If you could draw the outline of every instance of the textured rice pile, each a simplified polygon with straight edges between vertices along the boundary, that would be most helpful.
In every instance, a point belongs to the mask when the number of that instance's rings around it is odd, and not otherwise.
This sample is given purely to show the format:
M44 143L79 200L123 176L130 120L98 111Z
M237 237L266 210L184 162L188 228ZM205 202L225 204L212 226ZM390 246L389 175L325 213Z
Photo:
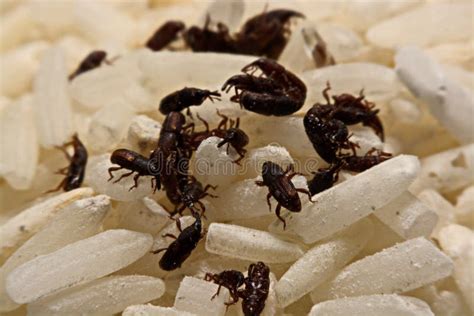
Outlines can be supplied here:
M225 288L211 301L218 285L203 280L205 274L231 269L245 272L250 263L263 260L271 269L271 286L263 315L472 315L474 311L474 95L473 4L469 1L401 0L385 1L358 0L256 1L184 1L140 0L98 1L0 0L0 292L0 313L7 315L167 315L242 315L240 302L226 310L229 293ZM146 155L155 147L164 116L157 111L160 98L187 85L217 91L226 79L257 58L250 56L182 51L151 52L142 45L165 20L181 19L188 25L203 25L207 13L236 31L243 21L263 11L268 2L268 9L289 8L305 13L306 19L294 22L292 35L278 62L304 80L309 92L303 109L288 117L267 117L243 110L225 95L221 101L190 108L215 127L220 120L215 109L233 118L240 117L242 129L251 137L243 165L229 164L233 170L223 170L213 164L216 160L232 162L237 155L216 146L220 140L212 137L201 143L189 168L201 183L218 185L215 199L204 198L206 235L180 269L169 272L160 269L158 262L162 254L150 254L150 250L165 247L172 241L162 234L179 232L164 210L172 208L163 191L153 193L148 177L140 179L138 188L130 191L132 176L118 183L107 182L110 154L116 148L129 148ZM315 204L302 195L303 208L300 213L283 213L287 229L268 209L266 199L267 189L255 186L263 161L270 160L285 165L295 162L305 166L313 162L322 163L305 133L301 117L316 102L325 102L321 93L329 80L333 93L358 94L362 88L368 100L376 103L385 128L386 142L382 142L368 127L350 127L352 140L359 143L362 154L375 147L396 156L360 174L341 173L339 182L330 189L314 196ZM68 142L76 131L90 153L84 184L74 191L47 193L63 179L54 172L67 164L62 153L54 147ZM338 64L317 69L302 34L316 28ZM67 77L90 51L104 49L114 61L68 81ZM306 187L306 180L301 175L292 179L297 187ZM184 228L195 221L190 215L180 218Z

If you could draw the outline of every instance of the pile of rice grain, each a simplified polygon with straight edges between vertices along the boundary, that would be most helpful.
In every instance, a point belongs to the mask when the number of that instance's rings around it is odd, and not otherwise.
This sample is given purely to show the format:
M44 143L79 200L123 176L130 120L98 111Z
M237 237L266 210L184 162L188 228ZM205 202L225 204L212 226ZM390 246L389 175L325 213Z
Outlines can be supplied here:
M227 289L211 301L218 285L203 280L205 272L218 273L228 268L245 272L250 263L263 260L271 269L270 292L262 315L472 315L474 311L474 95L473 6L471 1L396 0L386 1L332 1L326 0L272 1L167 1L155 0L93 1L1 0L0 11L0 312L6 315L104 315L120 313L127 315L241 315L240 302L226 310ZM209 138L197 151L190 168L200 182L218 185L216 200L205 198L207 234L181 268L167 273L157 265L162 254L152 255L149 250L165 247L171 242L161 235L179 232L164 210L170 206L163 192L152 193L148 179L140 179L138 189L128 191L134 180L129 177L116 184L107 181L110 153L121 146L146 154L155 147L163 117L157 110L160 98L186 85L219 90L223 82L253 60L255 56L167 51L151 52L142 45L165 20L184 20L187 25L203 25L207 13L236 30L243 21L263 11L268 3L268 9L288 8L305 13L306 20L294 22L292 35L278 62L302 78L309 90L305 105L298 113L287 117L267 117L243 111L224 94L223 101L190 108L214 126L220 121L215 109L233 118L238 117L251 140L242 166L255 166L245 169L232 163L232 170L215 169L214 160L231 161L236 158L215 146L220 139ZM350 127L362 153L374 147L397 156L358 175L342 173L338 185L313 197L315 204L302 197L303 209L300 213L283 213L287 223L286 230L266 205L266 189L254 185L265 159L284 164L320 161L305 133L301 117L313 103L323 100L321 92L329 80L333 93L358 93L362 88L368 100L377 103L387 139L383 143L368 127ZM62 180L53 172L67 164L62 153L53 147L67 142L75 131L84 142L90 155L83 187L72 191L43 194ZM317 29L338 64L316 69L304 35ZM67 77L90 51L103 49L116 61L83 74L70 83ZM181 225L188 226L195 220L190 216L183 216ZM303 177L293 178L298 188L307 185ZM205 174L197 172L198 167L208 170Z

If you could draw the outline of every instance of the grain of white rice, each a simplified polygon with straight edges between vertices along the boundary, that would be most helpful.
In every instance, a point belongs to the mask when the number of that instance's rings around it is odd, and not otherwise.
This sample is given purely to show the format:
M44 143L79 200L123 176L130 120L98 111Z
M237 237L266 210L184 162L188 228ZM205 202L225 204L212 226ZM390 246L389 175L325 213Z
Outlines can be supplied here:
M464 30L467 30L471 28L472 16L471 4L465 2L458 3L431 3L418 7L375 25L366 34L368 40L373 44L389 48L410 44L421 46L427 46L447 42L453 42L467 39L472 35ZM447 26L440 29L438 25L443 25Z
M98 193L105 194L118 201L129 201L138 200L150 194L154 190L151 188L150 177L141 177L138 181L138 187L133 190L129 190L134 184L133 177L128 177L123 179L117 183L112 182L116 180L125 172L123 171L118 171L114 173L114 179L111 181L107 181L110 177L107 170L111 167L116 166L110 162L110 154L103 154L103 155L91 157L89 163L88 170L85 181L87 183Z
M138 115L133 118L130 124L127 134L127 140L130 145L132 149L135 149L141 152L146 153L151 152L157 145L158 141L157 136L159 135L161 128L161 123L154 120L145 115Z
M448 225L453 223L455 220L455 213L454 206L448 201L440 194L436 191L431 189L427 189L418 194L418 198L437 215L438 219L436 225L431 232L431 237L437 239L438 239L439 233L442 228Z
M377 209L385 205L404 192L417 175L419 170L419 162L417 158L412 156L402 155L384 162L333 187L314 196L313 199L314 203L307 203L300 213L285 212L282 216L286 221L287 225L284 231L277 219L272 225L275 229L279 227L280 232L296 234L302 238L305 243L312 243L330 236L362 218L368 216Z
M455 207L456 216L459 222L468 226L469 227L473 227L474 221L474 185L467 188L458 196Z
M31 10L26 6L19 6L7 12L3 15L0 24L0 37L2 40L0 43L0 51L5 51L25 42L33 39L37 36L36 31L35 24L33 20Z
M90 281L114 272L138 259L148 251L152 244L152 237L147 234L124 230L109 230L104 232L68 245L51 253L37 257L21 265L8 274L6 281L6 291L13 301L20 303L29 303L63 289Z
M436 285L428 285L407 293L411 296L422 300L428 304L435 315L468 315L468 308L464 302L460 294L456 291L443 289Z
M75 201L84 198L91 196L93 194L93 190L89 188L80 188L57 195L44 200L20 212L15 216L10 219L0 227L0 251L1 257L5 258L9 255L24 242L48 223L48 222L55 214Z
M74 314L93 315L111 315L120 312L130 305L144 303L159 298L164 294L165 286L164 282L160 279L147 276L133 275L128 276L112 276L103 278L80 286L65 290L58 294L47 297L28 305L28 315L70 315Z
M474 294L474 285L472 281L474 279L474 275L472 267L474 264L474 233L470 229L460 225L453 224L443 227L439 234L440 247L450 256L454 263L454 278L456 283L464 297L465 301L469 306L472 312L474 312L474 303L471 299Z
M311 105L317 102L326 103L321 92L326 87L327 81L332 85L331 94L349 93L358 95L363 90L369 101L384 101L392 98L398 94L399 84L395 72L390 68L374 63L349 63L335 65L313 70L307 71L302 74L302 78L307 86L311 87L305 104Z
M74 79L71 84L71 97L82 107L93 110L101 108L115 102L126 102L133 108L140 110L147 109L154 103L148 91L142 86L143 75L137 66L137 61L144 52L138 52L114 61L112 65L104 65L98 68L83 74ZM107 58L115 58L113 54Z
M125 316L192 316L196 314L180 311L179 311L174 308L170 307L166 307L156 306L149 304L144 305L132 305L128 307L123 311L122 315Z
M398 315L415 316L434 316L429 306L421 300L407 296L402 296L391 294L387 295L373 295L345 298L327 301L317 304L311 309L310 316L321 315L334 316L343 315L366 316L387 315L394 316Z
M74 130L72 123L72 115L71 102L68 91L67 69L66 69L64 52L58 47L53 47L43 54L40 66L34 82L34 105L36 122L40 143L42 147L49 148L53 146L60 146L64 143L68 142Z
M320 302L329 299L375 294L380 293L384 294L401 293L408 291L444 278L452 274L453 268L453 261L429 241L422 236L396 245L371 256L366 257L347 266L331 280L312 292L312 298L314 302Z
M108 5L104 2L78 1L74 3L74 22L81 35L91 41L98 48L105 49L113 54L117 54L124 53L128 45L133 44L133 39L135 23L133 19L113 7ZM98 21L107 21L107 23L98 23Z
M442 68L419 49L415 47L403 47L397 53L395 58L397 74L414 95L427 103L431 112L439 121L444 126L462 143L467 144L474 141L474 130L471 123L471 119L474 115L474 103L472 93L454 81L447 77Z
M343 267L360 251L361 251L373 233L371 220L364 219L351 226L333 238L319 243L309 250L288 269L278 282L276 288L278 300L281 306L286 306L294 302L314 289L332 276Z
M474 184L474 178L472 175L474 168L474 144L457 147L428 156L421 159L421 169L420 174L411 186L410 191L416 194L425 189L431 188L437 190L442 193L446 193L461 189Z
M26 95L17 102L10 104L1 110L0 115L0 173L13 188L17 190L26 190L31 187L38 163L39 147L33 114L32 96ZM11 135L15 135L14 139Z
M204 12L203 16L201 18L200 25L204 26L206 20L207 14L211 17L213 22L220 22L226 24L231 31L237 30L240 25L242 17L244 13L245 7L245 0L224 1L226 0L215 0L210 3Z
M270 212L266 199L269 190L265 187L259 187L254 182L258 180L262 181L261 176L255 178L247 179L240 181L228 186L226 190L219 191L219 195L220 199L215 199L214 204L219 211L216 215L216 220L223 221L250 218L255 218L266 215ZM306 179L301 176L295 176L292 181L296 188L300 188L307 189ZM300 193L300 198L307 199L306 195Z
M71 33L75 31L74 18L74 3L70 1L53 2L37 0L29 0L27 6L28 9L33 13L31 17L37 28L39 28L44 35L46 37L51 39L56 38L65 33Z
M374 215L378 217L383 222L402 237L406 239L409 239L422 236L429 237L438 222L438 217L437 213L433 211L409 192L403 193L394 200L374 212Z
M30 89L33 78L38 66L38 59L48 46L47 42L41 41L35 41L10 50L1 56L0 63L0 67L2 70L2 76L0 76L0 93L5 96L12 97L17 97L25 93Z
M280 239L270 233L233 225L216 223L212 223L209 228L206 238L206 250L211 253L236 258L252 261L262 261L271 263L290 262L294 261L303 255L303 250L297 245Z
M107 196L99 195L94 197L78 200L55 216L51 220L44 228L27 241L16 251L12 254L0 269L0 310L5 311L13 310L19 306L9 298L5 290L5 278L12 270L20 265L37 257L57 250L69 244L96 234L100 231L103 220L110 208L110 200Z

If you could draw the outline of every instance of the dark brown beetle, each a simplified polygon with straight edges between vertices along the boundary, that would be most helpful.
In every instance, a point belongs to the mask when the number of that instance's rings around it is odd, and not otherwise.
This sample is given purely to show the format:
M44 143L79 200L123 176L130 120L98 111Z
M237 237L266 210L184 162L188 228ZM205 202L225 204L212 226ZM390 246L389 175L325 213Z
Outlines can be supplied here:
M150 157L150 163L157 174L159 174L161 183L165 190L168 198L175 205L180 203L180 198L179 183L181 178L187 176L187 171L190 154L189 150L184 145L183 133L186 129L184 115L178 112L170 112L167 116L163 124L161 129L157 147L152 153Z
M278 164L268 161L263 163L262 174L263 181L256 181L257 186L267 186L269 190L267 197L267 202L271 212L271 207L270 198L273 196L278 202L275 212L277 217L284 223L284 230L286 227L286 221L280 216L281 206L292 212L300 212L302 207L298 192L307 194L310 201L312 201L310 192L308 190L300 188L296 189L291 181L294 176L298 174L293 171L293 167L291 164L285 172Z
M159 145L151 154L149 160L151 174L157 179L165 191L168 199L174 204L178 204L180 198L178 185L179 181L178 167L187 168L189 160L183 153L178 150L178 147L173 147L174 141L176 140L172 134L165 134L165 136L160 136L159 142L165 145L161 147ZM185 163L181 162L185 159Z
M185 24L180 21L168 21L161 25L158 29L149 39L146 44L146 46L153 51L159 51L165 47L178 38L179 33L185 29Z
M303 105L306 98L306 86L297 76L287 70L276 62L265 58L261 58L241 69L247 76L233 76L223 84L222 91L229 91L233 86L236 91L235 95L231 97L231 101L239 103L243 108L259 114L266 115L282 116L289 115L299 110ZM252 75L258 70L262 71L262 76L258 77ZM253 76L252 80L248 76Z
M160 131L160 136L166 133L180 134L185 126L186 122L186 119L183 114L180 113L175 111L171 111L173 112L168 113L162 125L162 127Z
M219 92L194 88L185 87L166 96L162 99L160 103L159 110L162 114L168 114L171 112L179 112L187 108L189 114L189 106L195 106L200 105L207 99L214 101L214 99L219 99L221 95Z
M327 87L322 91L327 103L326 105L317 105L315 106L326 107L327 115L328 117L340 120L347 125L352 125L360 123L373 129L376 134L384 141L384 131L382 123L378 116L379 110L374 108L376 104L366 101L362 90L358 97L345 93L340 95L332 96L334 102L332 105L328 93L331 87L327 82Z
M112 154L110 160L113 164L120 165L117 167L110 167L108 170L110 177L108 181L112 180L114 176L113 176L112 172L123 169L131 170L129 171L131 172L122 174L114 183L118 182L124 178L129 176L136 172L136 174L133 179L134 179L134 184L129 190L138 187L138 181L139 177L144 176L148 176L152 175L152 166L149 159L136 152L126 149L116 149ZM156 178L152 178L152 186L155 190L160 189L159 177L154 177ZM155 183L153 183L154 179Z
M85 147L79 139L77 134L73 134L72 141L67 143L62 146L57 148L64 152L67 159L70 163L69 166L63 168L57 171L57 173L66 176L55 189L46 192L46 193L53 192L60 190L62 187L64 191L69 191L80 187L83 181L85 174L86 167L88 158L88 154ZM74 149L74 153L72 156L67 152L66 147L72 145Z
M258 262L255 264L250 264L248 271L248 275L244 281L245 288L240 290L239 291L239 296L243 299L242 306L242 310L245 316L257 316L261 314L265 306L265 302L269 294L270 280L269 275L270 271L269 267L262 262Z
M341 160L337 162L326 168L321 168L315 173L313 178L307 182L309 191L313 197L316 194L326 190L332 187L334 183L338 181L339 172L344 164Z
M274 80L283 87L286 94L299 101L304 102L306 95L306 87L304 83L294 74L287 70L281 65L275 61L267 58L260 58L255 61L245 66L242 70L244 73L253 75L259 69L266 77Z
M240 156L237 160L233 161L234 163L239 164L242 159L244 158L247 151L244 147L249 143L249 139L245 132L238 128L238 120L236 126L227 130L222 141L218 143L217 147L221 147L227 143L227 154L229 154L229 146L232 145L232 146Z
M217 111L217 113L222 119L216 128L211 130L208 123L197 114L197 118L205 125L205 131L195 132L194 128L190 129L186 135L185 134L187 144L192 150L196 150L198 148L202 141L211 136L215 136L224 139L216 146L221 147L227 144L227 154L231 144L240 157L234 162L238 164L244 158L246 151L245 147L249 142L248 135L243 130L239 128L240 120L238 117L235 121Z
M227 143L227 154L229 154L229 146L232 145L232 146L240 156L234 163L238 164L244 157L247 151L244 147L249 144L249 137L244 131L239 128L240 122L240 118L238 118L234 121L226 116L221 114L218 111L217 113L222 119L217 128L210 133L213 135L224 139L216 146L221 147ZM227 122L230 122L229 127L227 127Z
M165 156L164 152L159 147L153 151L150 157L150 162L157 174L160 180L160 183L163 187L170 202L176 205L180 203L180 197L179 184L180 178L178 174L178 160L180 160L178 157L178 152L176 151L171 152L169 156ZM183 156L179 156L181 158Z
M235 92L234 96L232 96L230 100L234 102L239 102L239 97L240 91L244 90L257 93L264 93L268 91L278 91L278 93L284 93L278 89L282 89L280 85L274 80L270 78L262 77L258 77L248 74L242 74L238 75L235 75L228 79L223 85L222 90L228 93L233 87Z
M86 72L99 67L101 66L102 62L106 61L107 53L104 51L97 50L92 52L88 54L85 58L79 65L77 69L69 76L69 80L73 80L76 77Z
M193 26L184 32L183 38L188 47L189 47L195 52L210 52L233 53L238 53L235 43L230 34L227 26L222 23L217 23L217 30L210 30L210 17L207 15L205 24L203 28Z
M351 149L355 155L355 149L358 145L349 141L349 133L346 125L341 121L336 119L326 118L326 107L313 106L305 115L303 122L306 133L314 148L321 158L330 163L336 162L342 149Z
M238 288L244 284L245 278L243 274L239 271L233 270L226 270L218 274L206 273L205 278L203 278L207 281L211 281L218 285L217 292L213 295L211 299L213 299L219 295L221 287L225 287L229 290L232 301L224 303L228 306L237 303L239 299L239 295Z
M381 151L374 148L367 152L365 156L357 156L355 155L345 156L341 158L344 163L344 169L355 172L362 172L382 162L392 158L392 154Z
M211 188L214 190L218 187L207 184L205 187L193 176L189 176L185 181L181 181L179 185L180 191L180 204L176 205L176 207L172 214L172 216L178 213L182 215L183 210L186 208L190 209L192 212L196 211L196 203L199 207L202 215L204 214L206 209L204 204L199 200L207 196L214 198L218 197L207 192Z
M285 46L291 34L289 26L289 22L291 18L304 18L304 15L296 11L283 9L278 9L262 13L255 16L246 21L239 32L236 35L236 44L240 54L244 54L260 56L265 56L274 59L278 59Z
M304 17L301 13L289 10L272 10L274 11L265 12L249 19L243 26L241 30L235 34L231 35L227 26L222 23L217 23L216 30L210 30L210 19L208 15L207 19L203 28L195 26L188 29L183 36L186 43L193 51L200 52L216 52L262 56L277 59L285 47L291 32L288 21L293 17Z
M164 237L170 237L175 239L167 248L163 248L152 251L153 255L165 251L165 252L159 262L161 269L168 271L174 270L180 267L186 259L190 256L192 252L197 246L199 240L203 237L201 233L202 229L202 225L200 215L193 211L193 215L196 219L194 223L182 230L179 218L176 221L177 226L180 233L177 237L173 235L169 234L164 235Z

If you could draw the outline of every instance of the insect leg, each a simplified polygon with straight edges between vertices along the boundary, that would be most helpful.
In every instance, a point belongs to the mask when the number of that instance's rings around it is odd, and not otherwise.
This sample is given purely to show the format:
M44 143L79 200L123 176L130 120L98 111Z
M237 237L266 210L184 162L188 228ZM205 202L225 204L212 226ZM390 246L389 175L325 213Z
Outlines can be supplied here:
M114 171L116 171L124 168L121 167L112 167L108 169L108 174L109 172L110 178L107 180L109 181L114 177L112 173Z
M166 233L168 234L163 234L162 237L164 238L169 237L175 239L176 239L178 238L174 235L170 233Z
M278 202L278 205L277 205L275 213L279 220L283 222L283 228L285 231L286 227L286 223L285 219L282 218L280 214L281 208L281 206Z
M118 182L122 179L129 176L134 173L134 171L130 171L132 172L122 174L119 178L120 179L118 179L112 183L116 183Z
M63 187L65 183L67 178L64 178L59 184L56 188L46 191L45 193L49 193L58 191Z
M212 301L216 296L218 296L220 292L220 290L222 286L220 283L217 290L217 291L211 298Z
M307 195L308 195L308 197L309 201L313 202L311 194L308 190L301 188L296 189L297 192L303 193Z
M271 192L268 192L266 197L267 203L269 207L269 211L271 212L271 210L272 212L270 199L272 196Z
M169 248L162 248L152 251L150 251L150 253L155 254L159 253L163 251L165 251Z
M132 185L129 189L130 192L133 189L138 187L138 179L140 176L140 174L136 174L133 179L134 181L134 185Z

